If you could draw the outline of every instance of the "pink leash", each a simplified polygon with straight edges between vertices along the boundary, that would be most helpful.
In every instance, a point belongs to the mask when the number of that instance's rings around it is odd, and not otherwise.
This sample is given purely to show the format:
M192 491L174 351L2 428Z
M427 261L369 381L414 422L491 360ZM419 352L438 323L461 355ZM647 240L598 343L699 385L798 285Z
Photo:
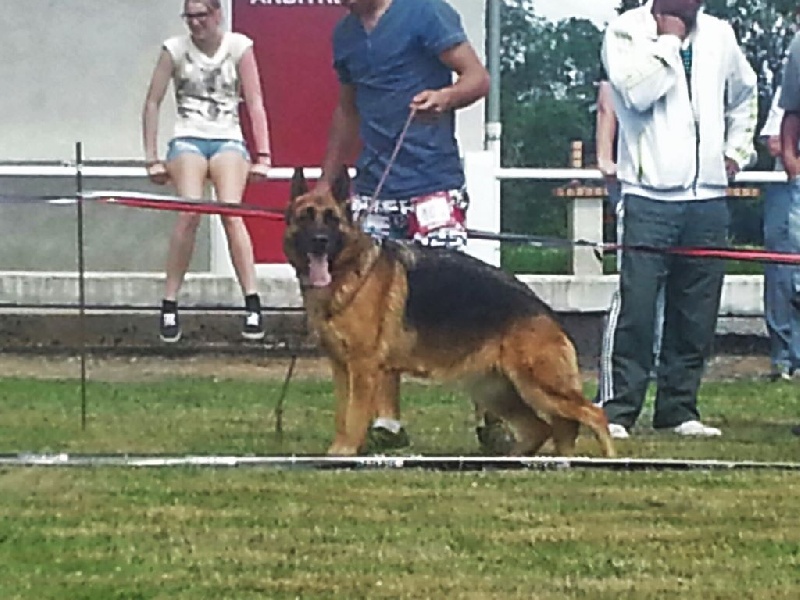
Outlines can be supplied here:
M379 194L383 187L391 169L396 159L412 121L417 111L417 108L411 108L409 115L401 132L385 169L371 197L367 212L372 213L377 202Z

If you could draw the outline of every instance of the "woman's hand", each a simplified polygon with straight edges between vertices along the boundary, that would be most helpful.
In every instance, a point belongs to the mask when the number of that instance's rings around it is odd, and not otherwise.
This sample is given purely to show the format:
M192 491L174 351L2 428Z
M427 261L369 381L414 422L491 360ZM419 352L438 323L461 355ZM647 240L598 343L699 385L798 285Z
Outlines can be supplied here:
M163 162L161 161L146 162L146 167L148 178L154 183L158 185L165 185L169 180L169 175Z
M249 180L252 182L256 182L265 181L268 177L268 173L271 166L271 158L265 155L257 156L256 162L252 163L249 172Z

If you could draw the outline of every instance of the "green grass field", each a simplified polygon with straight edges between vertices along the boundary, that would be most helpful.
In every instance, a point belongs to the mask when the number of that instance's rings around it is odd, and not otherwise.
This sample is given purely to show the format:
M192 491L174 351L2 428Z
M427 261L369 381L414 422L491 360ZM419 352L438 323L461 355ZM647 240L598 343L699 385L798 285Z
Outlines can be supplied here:
M442 598L797 598L800 594L800 473L779 471L635 472L582 471L449 473L410 471L311 472L260 469L15 467L0 470L0 599L57 599ZM78 381L0 378L0 452L228 454L317 454L325 451L332 429L331 385L325 380L298 379L289 384L282 440L274 433L274 409L282 381L228 380L210 377L88 383L87 430L81 430ZM707 383L700 403L707 421L724 429L719 440L687 440L647 430L648 412L634 438L617 446L621 456L796 462L800 457L800 441L789 434L788 426L800 419L800 397L795 384L752 381ZM458 390L412 382L404 387L404 415L414 442L410 454L477 454L470 405ZM595 440L582 435L578 448L581 455L599 455Z

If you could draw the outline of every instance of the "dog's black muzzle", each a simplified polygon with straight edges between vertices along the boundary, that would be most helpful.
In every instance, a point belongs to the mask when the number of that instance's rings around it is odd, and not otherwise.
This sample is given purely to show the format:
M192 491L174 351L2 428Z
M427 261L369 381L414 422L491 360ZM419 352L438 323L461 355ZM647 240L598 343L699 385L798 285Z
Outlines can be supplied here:
M319 232L312 236L309 242L309 249L311 254L319 256L327 254L329 253L330 238L327 233Z

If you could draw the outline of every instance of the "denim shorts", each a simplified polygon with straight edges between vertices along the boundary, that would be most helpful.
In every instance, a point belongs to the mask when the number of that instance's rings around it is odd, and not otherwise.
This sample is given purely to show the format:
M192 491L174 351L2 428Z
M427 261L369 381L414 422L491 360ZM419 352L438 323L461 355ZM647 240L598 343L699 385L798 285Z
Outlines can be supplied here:
M232 151L239 152L247 161L251 160L249 154L243 141L231 139L209 139L193 137L180 137L172 139L169 143L166 161L168 162L180 155L188 153L200 155L209 160L219 153Z

